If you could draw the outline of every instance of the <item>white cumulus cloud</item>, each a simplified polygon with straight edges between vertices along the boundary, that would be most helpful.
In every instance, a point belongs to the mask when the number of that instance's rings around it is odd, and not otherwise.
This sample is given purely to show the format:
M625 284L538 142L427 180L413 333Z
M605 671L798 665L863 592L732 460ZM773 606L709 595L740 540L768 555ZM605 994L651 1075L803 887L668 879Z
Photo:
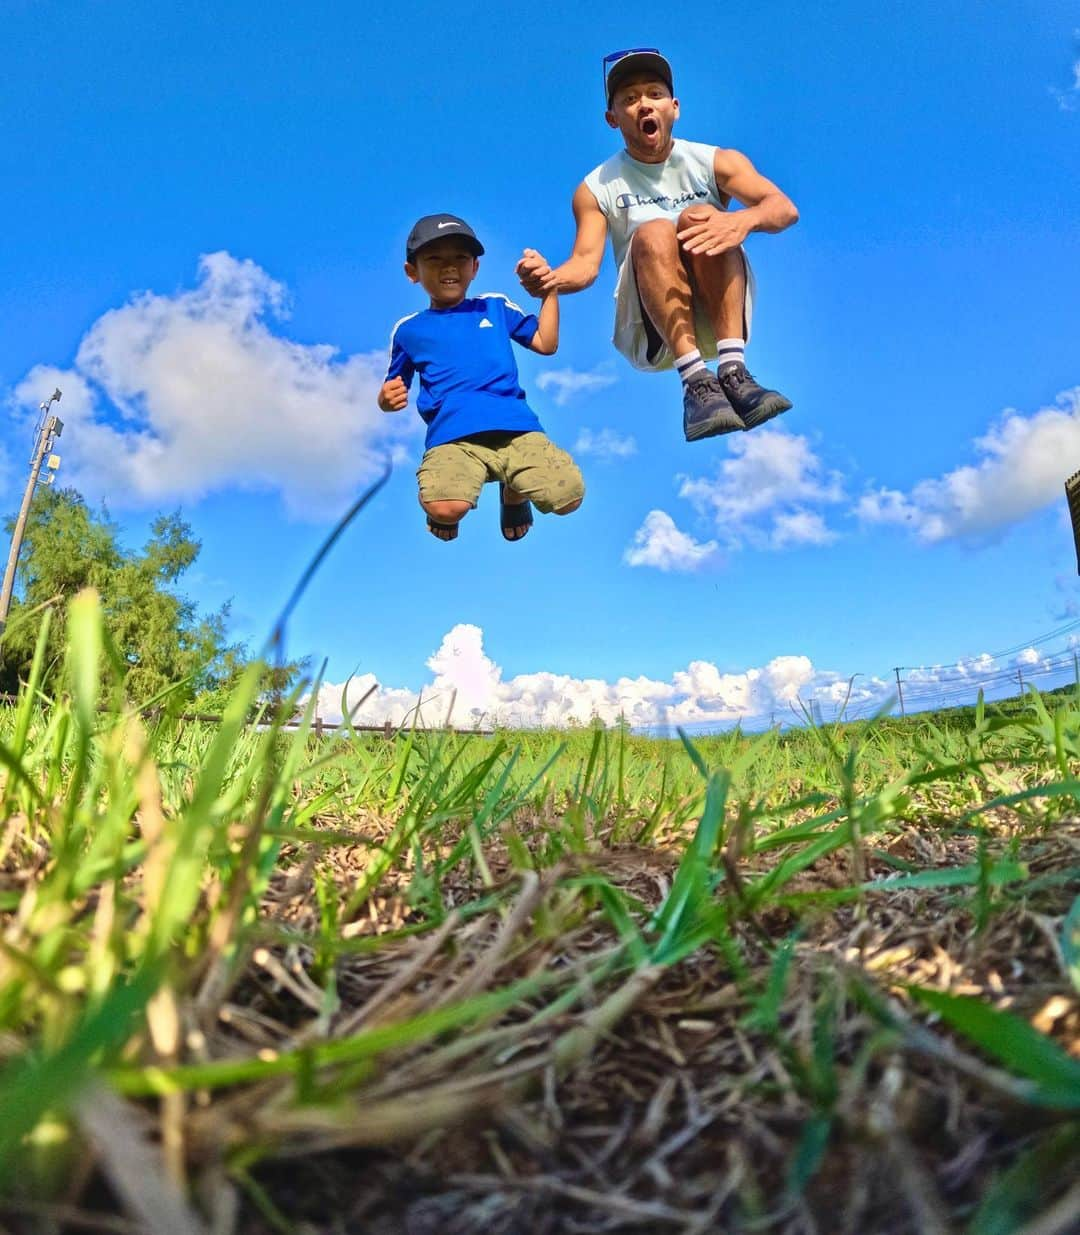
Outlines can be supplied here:
M633 543L624 553L624 559L630 566L648 566L667 572L693 572L718 562L718 544L714 539L702 544L678 528L670 515L661 510L652 510L646 517L642 525L635 533Z
M383 454L416 428L416 415L385 416L374 402L385 367L385 354L341 356L332 344L300 344L272 330L269 323L286 315L286 289L255 263L220 252L201 257L196 287L169 295L144 292L96 320L82 340L71 371L43 365L32 370L13 392L16 404L30 410L57 385L62 389L64 477L88 495L103 496L116 506L195 498L213 490L237 485L279 491L292 509L330 511L373 475Z
M621 460L633 456L637 451L637 444L633 436L620 434L613 429L605 428L595 432L588 428L583 428L579 433L573 453L592 456L603 461Z
M590 371L581 371L570 368L546 370L538 376L536 383L539 389L552 391L554 402L559 406L563 406L579 395L595 392L613 385L617 379L605 365Z
M425 726L561 726L590 723L594 718L611 725L623 718L634 727L743 723L757 727L804 718L802 708L816 705L826 720L833 719L848 696L849 682L835 673L815 669L808 656L778 655L765 665L736 672L724 671L710 662L696 659L666 682L641 676L608 681L537 670L505 679L501 668L485 652L481 628L461 623L451 628L427 663L432 678L418 693L381 685L369 674L354 678L347 687L347 707L352 708L372 687L376 687L352 718L356 724L415 723ZM890 694L890 683L874 678L859 678L848 706L875 707ZM344 685L325 683L319 691L319 712L325 720L340 720Z
M940 477L919 481L907 492L885 488L863 495L854 511L865 525L904 525L921 541L931 543L954 538L978 538L998 533L1061 498L1063 482L1080 458L1080 386L1059 394L1054 405L1027 415L1008 408L997 423L972 443L978 462L960 466Z
M714 475L706 477L682 477L679 496L690 501L699 513L711 519L720 540L727 547L783 548L794 545L826 545L837 536L828 528L820 508L842 501L845 495L839 473L827 470L806 437L777 430L763 430L731 439L730 453L719 462Z
M836 540L838 534L828 527L823 517L819 512L797 510L788 512L779 512L774 515L771 542L772 547L781 548L791 545L826 545Z
M1072 80L1069 86L1064 89L1056 87L1051 87L1051 93L1057 100L1059 107L1062 111L1075 111L1080 110L1080 57L1076 57L1071 67ZM1080 29L1074 32L1075 41L1080 42Z

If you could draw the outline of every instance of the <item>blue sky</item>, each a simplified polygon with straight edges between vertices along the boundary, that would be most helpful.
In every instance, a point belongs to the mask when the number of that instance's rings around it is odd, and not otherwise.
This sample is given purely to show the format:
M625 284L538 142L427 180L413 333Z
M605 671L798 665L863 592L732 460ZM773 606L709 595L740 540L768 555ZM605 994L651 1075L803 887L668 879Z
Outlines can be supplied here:
M328 659L328 681L379 681L371 706L397 716L420 687L460 691L460 708L550 719L625 706L640 720L758 717L816 693L829 702L853 672L879 696L893 665L941 665L1020 644L1071 619L1080 600L1060 484L1080 463L1080 44L1075 7L1060 1L893 5L760 3L689 28L651 4L405 4L362 18L356 5L37 3L2 4L7 58L0 90L0 287L4 508L16 509L29 440L28 410L58 382L64 391L63 479L107 507L135 542L154 513L180 506L204 546L186 590L204 607L232 599L235 634L257 644L311 553L387 450L397 458L393 479L339 545L296 616L291 651ZM592 290L564 300L560 354L520 357L523 382L550 435L580 456L589 491L583 510L567 520L542 519L519 546L501 541L492 489L449 547L427 535L414 493L421 427L414 411L387 419L373 402L391 324L423 303L401 272L403 240L416 215L446 209L468 218L488 248L476 289L518 293L512 265L526 244L560 261L573 240L569 196L583 175L617 148L601 114L600 59L606 50L658 44L672 60L682 112L676 135L740 149L795 199L803 218L790 232L747 241L759 286L749 367L793 398L794 411L756 433L686 445L676 378L634 373L611 348L611 256Z

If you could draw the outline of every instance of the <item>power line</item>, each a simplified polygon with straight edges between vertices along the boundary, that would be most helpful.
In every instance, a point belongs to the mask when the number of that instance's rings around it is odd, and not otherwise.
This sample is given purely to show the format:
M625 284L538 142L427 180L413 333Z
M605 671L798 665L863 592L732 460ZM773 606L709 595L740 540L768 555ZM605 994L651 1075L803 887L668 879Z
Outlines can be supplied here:
M1080 618L1071 621L1049 632L1000 651L992 653L980 653L978 657L968 658L966 663L986 657L996 660L1013 655L1030 647L1035 647L1072 631L1080 629ZM898 666L901 672L931 671L936 668L958 668L965 663L965 658L961 659L947 666Z

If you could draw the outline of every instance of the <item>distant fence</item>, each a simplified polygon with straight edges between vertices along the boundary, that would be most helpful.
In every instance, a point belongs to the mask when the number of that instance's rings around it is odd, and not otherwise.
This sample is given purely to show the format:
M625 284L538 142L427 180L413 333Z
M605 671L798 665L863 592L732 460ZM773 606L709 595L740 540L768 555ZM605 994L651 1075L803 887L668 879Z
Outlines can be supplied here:
M363 724L327 721L317 713L310 723L312 732L316 738L322 738L327 731L343 730L361 733L378 733L391 740L399 733L414 728L421 732L453 733L467 735L492 736L492 729L400 724L395 726L388 718L381 724ZM176 714L175 719L186 722L220 723L222 719L220 715L197 713ZM302 717L294 717L278 726L284 729L298 729L305 723Z
M396 725L387 718L382 724L363 724L327 721L317 713L310 723L313 736L321 739L327 731L342 730L363 733L377 733L389 740L414 728L420 732L452 733L462 735L490 736L495 732L491 728L413 725L404 722ZM167 718L186 723L220 724L224 718L221 714L199 713L166 713L162 710L143 710L142 714L151 719ZM294 716L279 725L283 730L294 730L301 728L305 722L302 716ZM0 703L14 704L19 697L8 693L0 693ZM266 726L269 722L264 719L255 718L248 723ZM109 709L99 708L100 713Z

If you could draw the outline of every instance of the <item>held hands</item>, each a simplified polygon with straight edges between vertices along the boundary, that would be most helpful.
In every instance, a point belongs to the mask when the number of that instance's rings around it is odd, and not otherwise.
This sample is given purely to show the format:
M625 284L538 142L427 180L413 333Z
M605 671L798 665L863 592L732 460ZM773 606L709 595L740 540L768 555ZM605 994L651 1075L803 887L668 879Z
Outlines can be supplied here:
M677 238L686 253L714 256L736 248L745 240L751 229L742 216L746 211L722 212L708 207L692 208L684 212L683 218L688 221L677 233Z
M405 408L408 402L408 391L401 377L395 377L384 382L378 396L378 404L382 411L387 412L399 411Z
M531 295L541 298L556 290L556 281L553 271L544 257L534 249L525 249L516 267L516 272L523 287Z

